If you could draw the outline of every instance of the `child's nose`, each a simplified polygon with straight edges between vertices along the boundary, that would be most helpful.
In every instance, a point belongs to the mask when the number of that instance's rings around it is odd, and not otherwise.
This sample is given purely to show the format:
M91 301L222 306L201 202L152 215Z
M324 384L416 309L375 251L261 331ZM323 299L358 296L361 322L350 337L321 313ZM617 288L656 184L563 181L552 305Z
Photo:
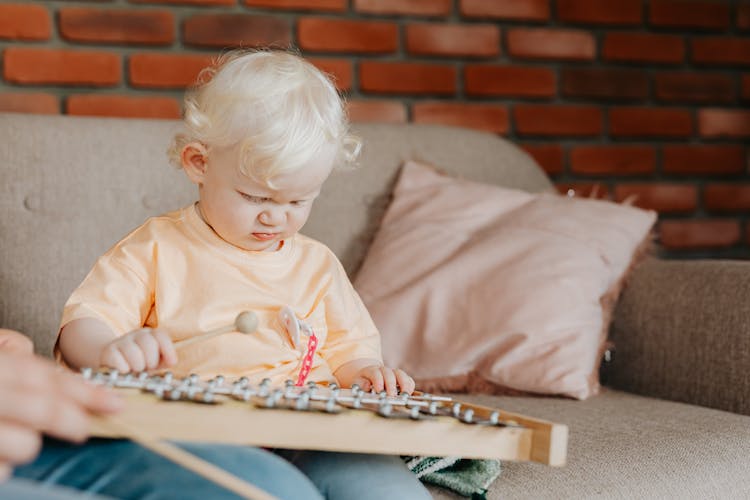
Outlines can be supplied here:
M277 225L283 222L284 218L284 210L280 207L276 206L265 209L259 214L259 220L262 224L266 225L271 226Z

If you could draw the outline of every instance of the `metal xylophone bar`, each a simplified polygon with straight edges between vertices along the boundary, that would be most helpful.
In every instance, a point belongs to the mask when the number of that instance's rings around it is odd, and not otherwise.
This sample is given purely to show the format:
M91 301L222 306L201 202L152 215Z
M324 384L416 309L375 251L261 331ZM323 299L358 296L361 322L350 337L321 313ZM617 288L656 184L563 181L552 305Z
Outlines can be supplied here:
M404 393L397 396L387 396L384 390L379 393L362 391L356 384L350 389L341 389L336 384L320 385L311 382L299 388L290 380L286 381L284 388L272 388L269 379L265 379L259 384L251 384L245 376L228 384L221 375L206 381L201 380L196 374L180 379L168 372L161 375L151 375L146 372L121 374L115 370L101 371L82 369L82 376L92 382L115 387L136 389L153 394L164 400L179 400L210 404L218 402L217 398L225 397L250 403L259 408L266 408L337 413L344 408L370 410L386 418L407 418L416 420L439 416L449 416L467 424L507 427L522 427L512 420L500 419L500 410L493 410L453 401L450 397L419 393L411 395Z

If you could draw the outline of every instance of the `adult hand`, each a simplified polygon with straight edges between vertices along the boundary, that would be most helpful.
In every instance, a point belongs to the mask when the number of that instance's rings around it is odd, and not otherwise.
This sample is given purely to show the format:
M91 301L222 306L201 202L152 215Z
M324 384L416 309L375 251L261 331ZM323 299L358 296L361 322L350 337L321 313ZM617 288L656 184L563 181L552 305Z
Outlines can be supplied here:
M41 433L78 443L86 438L89 427L89 414L94 413L112 413L122 408L123 402L113 393L102 387L94 386L44 359L31 355L0 351L0 479L9 476L12 465L28 462L35 457L41 447Z
M177 354L173 343L170 337L164 330L147 328L140 328L115 339L105 346L101 354L100 364L117 370L121 372L137 372L172 366L177 362Z

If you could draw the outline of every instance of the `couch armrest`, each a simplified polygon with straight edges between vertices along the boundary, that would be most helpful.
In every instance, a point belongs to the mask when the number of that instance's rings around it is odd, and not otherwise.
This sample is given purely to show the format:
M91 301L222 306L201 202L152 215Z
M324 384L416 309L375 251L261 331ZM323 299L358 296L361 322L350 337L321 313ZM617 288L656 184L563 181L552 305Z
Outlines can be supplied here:
M614 358L602 368L603 383L612 387L644 395L685 402L750 415L750 263L737 261L671 261L650 258L636 269L624 289L616 308L610 334L614 347Z

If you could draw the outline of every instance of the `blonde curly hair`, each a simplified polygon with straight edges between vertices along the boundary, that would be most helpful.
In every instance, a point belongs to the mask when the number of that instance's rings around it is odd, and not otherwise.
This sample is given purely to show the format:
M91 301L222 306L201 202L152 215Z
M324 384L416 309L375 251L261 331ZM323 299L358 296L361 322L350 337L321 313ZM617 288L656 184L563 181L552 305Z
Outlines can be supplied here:
M204 145L210 153L211 148L240 146L240 167L242 173L270 184L273 176L297 170L324 148L332 144L338 147L337 167L354 164L361 148L361 141L351 134L343 100L329 77L297 54L280 50L235 50L222 55L199 74L196 85L186 92L184 103L184 132L176 135L168 151L171 162L180 168L182 150L189 143L198 142Z

